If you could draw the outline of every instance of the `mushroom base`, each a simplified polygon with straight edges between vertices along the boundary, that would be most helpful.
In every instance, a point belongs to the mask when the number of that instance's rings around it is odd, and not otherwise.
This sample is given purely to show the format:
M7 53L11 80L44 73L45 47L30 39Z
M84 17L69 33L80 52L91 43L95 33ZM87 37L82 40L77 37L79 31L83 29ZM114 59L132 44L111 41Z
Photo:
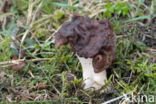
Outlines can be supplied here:
M106 80L107 82L107 77L106 70L103 71L98 73L95 73L94 70L92 63L92 58L86 58L88 59L81 57L80 58L77 54L77 56L82 66L83 72L83 77L84 85L85 83L84 89L88 89L93 88L96 90L99 90L103 85L104 87Z

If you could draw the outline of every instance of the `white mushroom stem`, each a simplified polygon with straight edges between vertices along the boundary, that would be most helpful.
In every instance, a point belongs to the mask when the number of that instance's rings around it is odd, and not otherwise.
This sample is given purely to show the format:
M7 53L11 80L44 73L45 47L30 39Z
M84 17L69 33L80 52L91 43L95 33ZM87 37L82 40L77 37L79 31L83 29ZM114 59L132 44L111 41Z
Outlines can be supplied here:
M88 59L81 57L80 58L77 54L77 56L82 66L83 73L83 77L84 85L85 83L84 89L95 88L95 90L97 90L101 88L103 85L104 87L106 80L107 82L107 77L106 70L103 71L99 73L95 73L94 70L92 63L92 58L86 58Z

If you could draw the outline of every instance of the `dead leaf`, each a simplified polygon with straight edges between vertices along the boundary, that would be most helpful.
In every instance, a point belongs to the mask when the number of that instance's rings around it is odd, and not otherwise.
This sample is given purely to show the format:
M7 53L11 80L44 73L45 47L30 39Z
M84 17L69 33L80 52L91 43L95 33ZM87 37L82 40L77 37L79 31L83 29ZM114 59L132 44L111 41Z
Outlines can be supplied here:
M11 101L12 97L11 95L7 95L6 98L6 99L8 102L12 102L12 99Z
M18 57L17 56L13 56L13 60L18 60Z
M26 63L24 62L19 62L19 64L17 64L11 65L11 68L17 71L23 71L21 70L25 67L23 66L26 66Z

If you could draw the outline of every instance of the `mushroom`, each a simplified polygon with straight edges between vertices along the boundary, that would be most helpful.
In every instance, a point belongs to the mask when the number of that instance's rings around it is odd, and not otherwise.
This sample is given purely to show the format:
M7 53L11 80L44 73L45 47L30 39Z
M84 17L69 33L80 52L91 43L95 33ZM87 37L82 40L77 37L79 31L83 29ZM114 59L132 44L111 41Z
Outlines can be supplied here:
M82 66L83 73L83 77L84 85L85 83L84 89L93 88L95 88L95 90L99 90L103 85L104 87L106 80L107 82L107 75L106 70L111 64L115 58L116 40L115 34L112 27L111 23L107 20L93 20L87 17L78 15L73 15L72 20L63 24L56 34L55 41L55 45L60 46L65 45L69 43L76 54Z

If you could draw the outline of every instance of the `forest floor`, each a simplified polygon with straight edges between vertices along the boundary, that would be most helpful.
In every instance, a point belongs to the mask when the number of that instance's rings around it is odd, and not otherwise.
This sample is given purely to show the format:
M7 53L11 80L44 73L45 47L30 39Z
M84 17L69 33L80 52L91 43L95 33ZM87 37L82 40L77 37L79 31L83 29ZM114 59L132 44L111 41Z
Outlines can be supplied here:
M82 103L99 104L105 102L131 92L128 96L129 98L140 95L146 95L148 96L156 94L156 14L156 4L155 0L1 0L0 3L0 104L11 103L26 103L62 104L84 104ZM117 37L116 59L108 70L109 72L109 79L108 83L112 86L112 90L108 92L100 93L97 91L87 91L83 90L82 81L82 71L80 63L69 46L65 46L59 49L55 47L54 40L55 34L64 22L69 21L74 14L78 14L89 17L93 19L110 19ZM117 99L110 104L125 104L126 100ZM149 102L144 100L146 104L152 104Z

